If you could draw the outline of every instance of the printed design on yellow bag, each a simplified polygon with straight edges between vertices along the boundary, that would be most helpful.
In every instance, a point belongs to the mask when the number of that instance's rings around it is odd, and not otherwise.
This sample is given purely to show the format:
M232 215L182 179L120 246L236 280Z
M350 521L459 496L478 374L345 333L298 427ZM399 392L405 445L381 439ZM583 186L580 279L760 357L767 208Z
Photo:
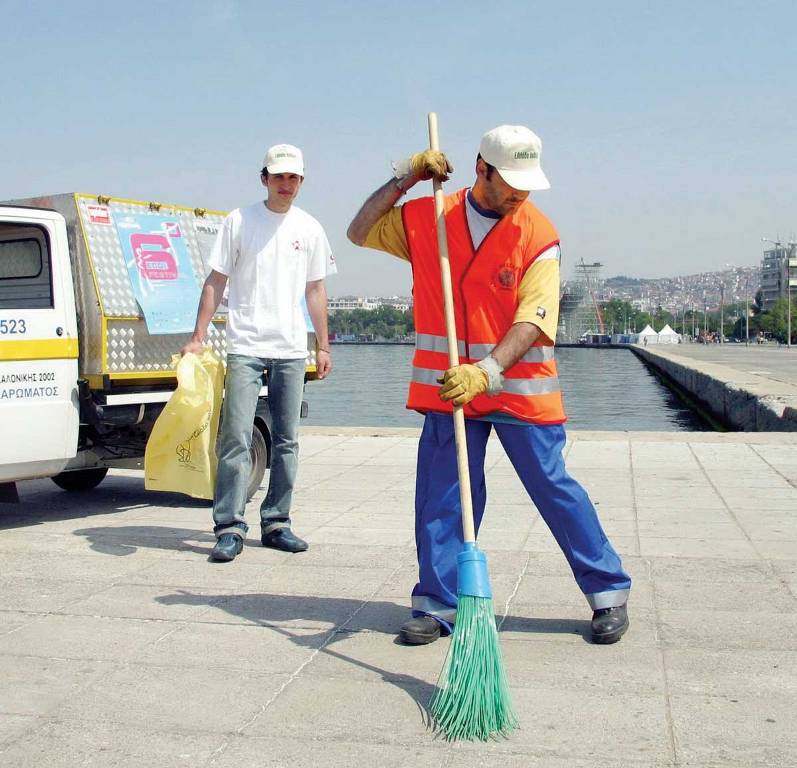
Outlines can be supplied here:
M197 471L201 471L201 468L192 463L192 452L191 445L193 441L200 437L205 430L210 426L210 413L208 413L208 420L192 433L189 438L185 441L177 444L176 451L179 462L188 468Z

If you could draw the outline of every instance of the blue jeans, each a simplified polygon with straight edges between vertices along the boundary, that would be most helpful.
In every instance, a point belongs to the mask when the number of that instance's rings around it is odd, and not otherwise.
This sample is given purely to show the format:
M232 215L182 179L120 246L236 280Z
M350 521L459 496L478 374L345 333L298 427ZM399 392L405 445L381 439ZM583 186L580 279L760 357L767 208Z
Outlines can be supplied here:
M305 359L268 359L228 353L218 460L218 469L213 508L214 532L217 537L226 532L238 533L243 536L249 529L245 521L246 494L251 468L250 451L254 418L264 369L267 375L269 409L271 414L271 467L267 494L260 510L262 532L267 533L275 529L290 527L290 509L298 465L298 434L305 370Z
M631 581L623 569L620 558L605 535L594 507L585 490L566 471L562 453L565 443L565 431L562 425L519 425L466 419L466 437L475 527L478 531L485 509L487 497L484 468L486 446L490 431L494 429L525 489L565 555L578 585L593 610L623 605L628 599ZM459 486L452 416L427 412L419 445L416 484L416 543L420 578L412 593L413 615L433 615L449 632L454 622L457 603L457 557L463 546Z

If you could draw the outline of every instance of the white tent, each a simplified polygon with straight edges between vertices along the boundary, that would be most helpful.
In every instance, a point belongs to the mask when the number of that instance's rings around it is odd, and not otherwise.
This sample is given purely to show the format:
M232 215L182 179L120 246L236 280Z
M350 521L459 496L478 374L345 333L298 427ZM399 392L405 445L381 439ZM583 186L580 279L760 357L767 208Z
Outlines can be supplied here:
M654 329L648 324L638 335L637 344L644 344L657 343L658 339L658 335Z
M658 332L658 344L678 344L681 340L680 335L675 332L668 323Z

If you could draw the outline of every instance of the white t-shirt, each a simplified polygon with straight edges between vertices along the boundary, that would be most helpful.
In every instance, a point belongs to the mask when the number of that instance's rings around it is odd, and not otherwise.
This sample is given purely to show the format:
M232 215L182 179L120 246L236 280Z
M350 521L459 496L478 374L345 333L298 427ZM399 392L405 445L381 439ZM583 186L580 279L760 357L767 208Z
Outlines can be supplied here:
M467 192L467 205L465 206L467 223L474 249L478 249L485 237L500 220L501 216L495 212L483 209L477 205L470 190Z
M227 348L229 352L251 356L281 359L299 359L307 356L307 328L304 299L306 283L322 279L337 271L329 243L320 222L295 205L283 214L272 212L261 202L232 211L225 219L214 244L209 262L210 268L227 276L229 285L227 329Z

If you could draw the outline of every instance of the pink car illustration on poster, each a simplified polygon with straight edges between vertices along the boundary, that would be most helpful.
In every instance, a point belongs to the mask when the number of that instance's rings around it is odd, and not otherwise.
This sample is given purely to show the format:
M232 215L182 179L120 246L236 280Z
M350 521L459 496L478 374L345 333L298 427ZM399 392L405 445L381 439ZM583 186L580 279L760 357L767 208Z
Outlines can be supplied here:
M177 264L169 238L165 235L154 233L135 233L130 235L130 241L136 265L142 277L148 280L176 280L179 276Z

